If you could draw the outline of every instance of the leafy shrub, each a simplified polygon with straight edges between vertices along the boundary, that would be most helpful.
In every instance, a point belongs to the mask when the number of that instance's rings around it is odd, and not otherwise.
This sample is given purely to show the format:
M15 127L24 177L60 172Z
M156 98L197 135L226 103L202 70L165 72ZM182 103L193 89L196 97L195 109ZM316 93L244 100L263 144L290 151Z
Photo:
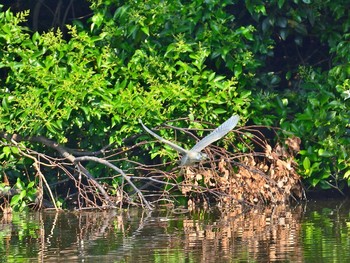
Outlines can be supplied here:
M303 138L304 150L300 152L301 156L301 171L306 179L315 187L319 182L321 187L326 188L334 187L341 190L344 187L342 179L348 179L350 168L349 156L350 150L350 138L348 133L350 116L349 103L341 95L347 87L340 83L339 78L334 78L332 71L328 74L321 74L311 69L302 68L300 72L302 79L301 88L308 92L298 100L299 105L304 105L300 112L296 112L293 120L287 120L282 123L282 127L293 132Z
M152 128L172 119L176 126L202 128L209 122L217 125L234 113L242 116L242 124L249 118L257 124L266 124L280 127L288 134L293 133L301 137L303 144L299 162L300 172L314 186L342 188L342 183L349 178L349 50L347 29L350 23L340 1L287 1L279 0L263 3L259 1L245 1L236 3L232 1L126 1L112 0L108 1L90 0L94 13L88 26L76 21L74 25L68 25L69 39L64 39L60 30L40 34L19 26L29 13L12 14L9 10L0 13L0 95L2 106L0 110L0 132L17 133L23 136L43 135L75 149L96 150L110 143L123 146L124 139L140 131L137 118L141 118ZM8 145L3 143L0 158L6 165L2 168L14 183L20 174L19 168L31 166L31 162L26 162L8 154ZM175 155L167 155L155 146L152 151L152 156L163 156L164 160L173 159ZM161 135L166 138L174 138L173 131L165 130ZM48 151L34 143L33 150ZM189 140L179 136L178 140L187 145Z
M261 78L256 82L264 88L256 93L252 105L253 112L252 117L256 123L280 126L288 134L293 133L301 138L303 149L300 153L300 172L311 186L320 186L327 189L333 187L341 191L349 181L350 169L349 156L350 152L349 143L349 90L348 81L349 47L346 34L349 24L340 1L271 1L266 5L253 1L247 1L247 8L258 23L258 33L262 39L272 39L274 48L266 55L273 56L273 60L266 60L266 70L257 75Z
M68 26L71 38L67 40L63 39L62 32L32 33L19 25L28 13L12 14L9 10L0 14L0 37L1 51L0 74L5 77L0 80L1 88L0 131L18 134L22 136L43 136L65 144L69 147L87 150L98 150L110 143L122 144L124 139L139 131L138 118L148 119L153 127L167 120L186 117L192 120L197 119L218 124L235 112L245 117L249 103L250 91L244 91L237 85L238 81L251 78L242 71L232 68L234 74L226 78L209 67L207 61L215 59L212 50L215 45L218 53L219 44L210 45L210 41L219 40L219 33L212 29L208 33L216 33L215 37L205 43L204 35L194 41L190 36L191 30L185 32L174 32L173 38L153 38L145 29L135 32L134 23L126 24L121 33L109 31L119 29L112 20L105 19L106 26L98 28L93 24L93 34L78 26ZM236 43L230 53L245 47L245 41L249 41L250 28L240 28L228 39L223 42L232 41ZM248 65L251 61L250 51L242 51L239 56L228 59L222 55L215 60L233 64L232 58ZM28 175L28 188L34 180L35 173L31 162L23 163ZM13 161L11 167L3 167L2 174L12 174L21 164L19 159ZM40 145L32 144L31 149L48 153L52 151ZM55 172L47 170L50 180L55 180ZM158 21L159 30L167 31L167 27ZM15 184L17 176L10 177L11 183ZM130 15L137 11L126 8ZM7 161L8 156L3 155L0 160ZM155 149L153 155L158 155L162 152ZM95 167L95 171L104 174L100 168ZM144 5L140 5L141 11L148 9ZM187 20L177 18L177 24ZM116 16L123 16L120 8ZM179 121L180 126L189 125ZM173 134L162 134L166 138ZM142 33L142 39L136 36ZM1 147L7 147L4 142ZM147 15L153 13L148 10ZM159 35L155 31L152 35ZM226 20L222 17L224 25ZM119 35L120 39L114 41ZM92 21L97 21L95 16Z

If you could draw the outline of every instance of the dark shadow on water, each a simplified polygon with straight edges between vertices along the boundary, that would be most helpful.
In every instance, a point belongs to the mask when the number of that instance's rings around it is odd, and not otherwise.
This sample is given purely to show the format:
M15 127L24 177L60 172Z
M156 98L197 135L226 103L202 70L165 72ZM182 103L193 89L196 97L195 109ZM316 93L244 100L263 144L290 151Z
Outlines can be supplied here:
M172 211L160 210L150 213L137 209L127 211L83 212L69 212L15 213L11 215L2 215L0 230L0 262L7 262L330 262L350 262L349 250L350 238L349 212L350 202L337 200L331 201L318 200L309 202L293 207L278 206L244 212L239 209L225 212L203 211L179 214Z

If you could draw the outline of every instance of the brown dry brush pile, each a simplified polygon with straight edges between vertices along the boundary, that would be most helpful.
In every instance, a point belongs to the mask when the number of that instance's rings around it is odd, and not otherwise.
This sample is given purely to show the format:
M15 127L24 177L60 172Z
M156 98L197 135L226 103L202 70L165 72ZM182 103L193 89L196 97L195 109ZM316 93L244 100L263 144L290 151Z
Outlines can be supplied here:
M288 138L283 144L279 143L273 147L266 141L261 133L256 129L245 128L245 130L239 129L235 131L241 142L246 145L247 153L242 153L231 150L236 148L233 143L227 143L228 139L224 139L227 145L229 150L211 145L205 149L206 152L210 158L210 161L189 167L178 167L174 170L170 172L158 171L160 178L167 179L168 185L173 186L167 191L162 191L159 195L159 200L170 200L171 192L179 191L181 195L186 196L188 200L187 204L190 209L200 206L204 206L217 205L221 207L228 207L242 204L252 206L270 204L283 204L288 203L292 200L300 200L305 196L299 175L297 173L297 165L293 158L299 151L300 139L296 137ZM254 135L250 136L250 143L246 143L246 134L254 131ZM153 177L158 172L150 167L150 174L145 176ZM254 149L257 144L262 151L257 152ZM180 183L174 184L173 182L179 181L180 176ZM141 168L147 170L147 167Z

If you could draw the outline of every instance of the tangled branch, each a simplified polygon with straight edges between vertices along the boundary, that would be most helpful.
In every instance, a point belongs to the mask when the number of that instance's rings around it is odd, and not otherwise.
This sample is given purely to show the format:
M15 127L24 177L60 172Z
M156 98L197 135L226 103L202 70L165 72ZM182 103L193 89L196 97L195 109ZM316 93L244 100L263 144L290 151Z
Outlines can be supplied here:
M214 203L220 206L244 205L253 206L269 203L285 203L291 198L298 199L302 198L303 193L293 156L297 153L300 142L299 138L289 138L284 145L278 144L274 147L269 144L256 126L235 130L235 136L247 151L242 153L238 150L235 142L225 139L225 148L212 145L204 150L209 159L207 162L201 162L198 166L182 167L171 162L162 164L154 162L147 165L127 156L136 156L147 142L140 142L127 149L120 151L116 149L106 150L112 146L106 146L101 150L92 152L74 151L42 136L22 137L16 134L0 133L0 137L18 148L21 155L32 160L34 169L39 180L38 191L35 205L39 208L44 207L59 209L55 201L59 197L64 197L65 202L77 209L97 208L101 209L114 208L129 205L138 205L150 210L156 205L176 205L179 196L186 197L189 209L199 205L209 206ZM39 143L57 152L63 158L58 158L34 151L26 147L21 142ZM98 176L93 167L98 164L108 169ZM44 173L47 168L57 170L57 178L48 180L48 176L53 175L51 171ZM44 186L50 201L45 200ZM125 169L119 168L116 163L129 168ZM125 156L116 160L111 158ZM262 150L256 152L257 147Z

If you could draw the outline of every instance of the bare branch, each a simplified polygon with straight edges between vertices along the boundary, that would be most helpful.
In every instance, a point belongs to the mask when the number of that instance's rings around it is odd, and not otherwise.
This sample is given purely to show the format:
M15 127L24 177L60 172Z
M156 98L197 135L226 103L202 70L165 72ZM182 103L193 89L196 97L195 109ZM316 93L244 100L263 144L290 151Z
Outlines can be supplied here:
M86 156L82 156L84 157L77 157L75 160L75 162L87 161L92 161L103 164L107 166L121 174L126 181L132 186L146 206L149 210L152 210L152 208L149 203L144 197L140 190L135 186L130 177L126 175L123 171L114 165L107 161L96 157Z

